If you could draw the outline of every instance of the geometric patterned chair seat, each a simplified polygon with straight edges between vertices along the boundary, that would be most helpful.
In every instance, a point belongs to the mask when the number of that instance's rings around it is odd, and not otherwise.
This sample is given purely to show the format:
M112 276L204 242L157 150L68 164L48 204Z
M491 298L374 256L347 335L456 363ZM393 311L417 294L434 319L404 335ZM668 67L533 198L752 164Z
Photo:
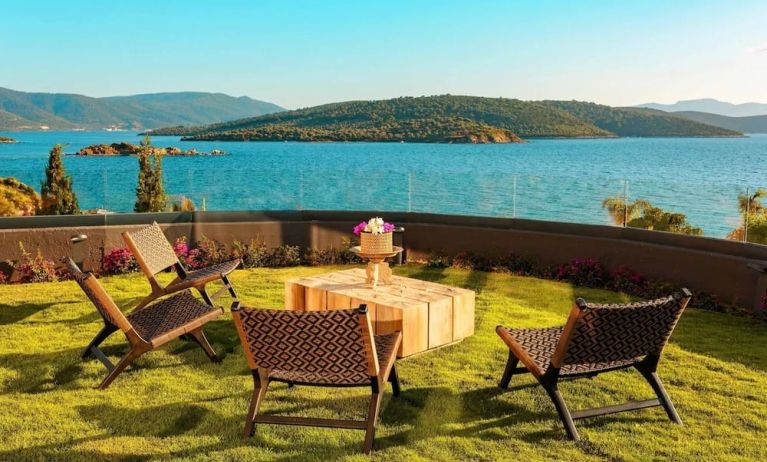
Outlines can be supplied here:
M166 287L166 291L175 291L196 286L197 285L215 281L222 279L222 275L227 275L234 271L240 264L240 260L234 260L212 265L208 267L192 271L188 271L185 278L170 284Z
M221 315L222 309L202 303L187 290L162 300L143 309L128 314L127 319L142 338L150 342L178 329L182 329L186 334L209 321Z
M342 364L329 370L313 371L289 371L277 369L270 369L269 379L296 384L313 384L332 385L344 387L351 386L370 386L370 377L366 371L345 370ZM375 348L381 369L389 370L396 357L396 345L398 334L374 336Z
M361 304L360 308L319 311L306 311L263 309L241 307L238 301L232 305L232 315L254 382L254 389L244 431L245 437L253 436L256 423L267 424L311 426L365 430L363 450L367 455L372 449L385 384L391 383L394 396L399 396L400 387L396 366L396 356L401 340L401 332L380 336L374 335L367 307ZM371 395L366 420L357 420L315 418L281 415L260 415L258 411L270 383L275 381L295 385L342 387L370 387Z
M545 369L548 365L562 335L564 327L551 327L553 328L530 329L505 329L527 352L530 357L540 368ZM630 366L641 361L641 357L621 360L592 363L566 364L561 367L560 372L561 377L605 372Z
M691 293L686 288L672 295L654 300L625 304L593 304L577 298L565 326L539 329L515 329L497 325L496 332L510 350L500 385L505 390L514 375L531 373L550 397L570 439L580 439L574 420L662 405L671 421L681 424L681 420L657 374L657 366L662 352L691 297ZM571 413L558 389L558 380L594 376L598 374L631 367L639 371L655 392L657 398L579 411ZM520 361L525 367L516 367Z

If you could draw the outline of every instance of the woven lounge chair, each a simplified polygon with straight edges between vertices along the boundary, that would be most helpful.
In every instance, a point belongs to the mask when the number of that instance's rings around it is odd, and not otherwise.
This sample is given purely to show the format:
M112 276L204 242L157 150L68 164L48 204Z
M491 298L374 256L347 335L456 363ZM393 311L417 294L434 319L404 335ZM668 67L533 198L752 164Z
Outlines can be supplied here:
M202 329L205 324L224 313L222 309L205 304L193 297L190 291L183 291L125 316L103 288L94 275L82 272L70 258L67 263L68 268L73 277L97 309L105 325L88 346L83 354L83 359L95 357L110 371L97 388L104 389L133 361L146 352L153 350L183 335L191 337L205 352L212 361L217 362L218 358L208 341ZM116 330L121 330L127 339L131 349L114 366L98 346Z
M256 423L325 427L362 430L366 432L363 449L366 454L371 451L385 383L391 381L394 397L399 395L400 387L395 365L396 355L401 339L400 332L382 336L374 336L366 305L354 309L307 312L241 308L236 301L232 308L233 317L254 381L254 389L244 431L246 439L254 434ZM372 394L366 420L347 420L311 418L257 414L269 384L274 381L301 385L334 387L370 387Z
M576 301L565 326L540 329L509 329L499 325L495 330L510 350L507 364L500 383L501 388L507 389L513 375L530 372L543 387L553 402L570 438L579 441L579 434L574 424L575 420L662 405L671 421L679 424L683 423L656 373L661 353L692 295L686 288L679 293L655 300L623 305L606 305L590 304L581 299ZM658 398L574 412L569 411L557 387L559 380L595 376L601 373L635 367L649 383ZM520 360L525 367L516 367Z
M152 225L135 232L126 232L122 234L124 241L135 257L140 267L148 279L151 287L152 292L138 304L136 309L142 308L152 301L162 296L192 288L198 291L207 304L211 305L227 290L236 301L238 297L228 278L230 273L240 266L241 261L237 259L197 270L187 271L179 260L174 251L158 224L155 221ZM172 268L176 270L177 276L171 283L164 287L156 280L156 275ZM210 282L221 280L224 286L211 297L207 292L205 286Z

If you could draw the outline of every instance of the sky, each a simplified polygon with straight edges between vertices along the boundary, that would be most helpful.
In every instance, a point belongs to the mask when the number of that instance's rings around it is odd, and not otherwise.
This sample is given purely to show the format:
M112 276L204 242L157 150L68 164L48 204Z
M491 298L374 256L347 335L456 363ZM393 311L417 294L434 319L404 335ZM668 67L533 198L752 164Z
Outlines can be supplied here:
M265 1L145 0L117 1L3 0L0 10L0 87L29 91L80 93L94 97L168 91L211 91L266 100L291 109L338 101L443 94L458 94L525 99L577 99L612 105L630 105L709 97L732 102L767 102L767 0L649 0L577 1L449 0Z

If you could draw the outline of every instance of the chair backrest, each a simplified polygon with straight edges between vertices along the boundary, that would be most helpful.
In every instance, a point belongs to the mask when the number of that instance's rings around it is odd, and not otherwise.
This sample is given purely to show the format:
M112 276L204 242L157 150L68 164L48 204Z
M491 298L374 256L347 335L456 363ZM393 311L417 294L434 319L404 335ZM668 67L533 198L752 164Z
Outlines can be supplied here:
M174 251L172 246L157 223L155 221L152 225L135 232L126 232L122 234L124 241L135 257L143 272L149 277L151 277L175 265L179 264L179 260Z
M307 373L331 372L343 376L358 376L363 373L371 377L377 376L379 371L371 325L366 306L354 309L302 312L304 311L240 308L239 302L235 302L232 308L233 317L251 369L277 369L288 372Z
M115 326L126 333L134 329L133 327L111 298L103 288L95 276L91 272L83 273L77 265L70 258L67 262L68 270L72 276L93 304L105 322Z
M690 299L691 295L687 288L666 298L621 305L605 305L588 303L581 299L577 299L552 358L552 364L556 367L574 364L588 364L629 360L650 355L660 355Z

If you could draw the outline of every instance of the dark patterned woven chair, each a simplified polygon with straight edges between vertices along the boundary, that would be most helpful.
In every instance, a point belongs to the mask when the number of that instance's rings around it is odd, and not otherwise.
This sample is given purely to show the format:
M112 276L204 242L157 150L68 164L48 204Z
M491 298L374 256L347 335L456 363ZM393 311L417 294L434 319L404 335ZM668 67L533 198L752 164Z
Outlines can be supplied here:
M495 330L510 350L507 364L500 383L501 388L507 389L513 375L530 372L543 387L553 402L570 438L579 441L579 435L573 420L657 406L663 407L672 422L682 423L656 372L661 353L692 295L686 288L679 293L655 300L623 305L606 305L590 304L581 299L576 301L565 326L540 329L509 329L499 325ZM658 398L574 412L569 411L557 387L559 380L595 376L601 373L635 367L651 385ZM525 367L516 367L520 361Z
M401 339L400 332L382 336L374 336L366 305L361 305L358 309L336 310L308 312L241 308L236 301L232 307L232 313L254 381L254 390L244 429L245 437L253 436L256 423L310 426L365 430L366 434L363 449L366 454L371 451L385 383L391 382L394 396L399 396L400 387L395 365L396 355ZM258 410L271 381L302 385L336 387L370 387L372 394L366 420L323 419L272 415L259 415Z
M90 343L83 354L83 359L95 357L110 371L97 388L104 389L133 361L143 354L159 347L185 334L198 343L212 361L217 362L218 358L208 341L202 329L206 323L223 314L223 310L203 303L197 299L188 291L181 292L127 315L123 314L92 273L83 273L72 260L68 258L67 265L72 276L98 310L104 322L104 327ZM130 348L117 364L113 365L102 351L97 347L116 330L121 330L127 338Z
M126 232L122 234L124 241L135 257L140 267L148 279L151 287L151 293L140 302L136 309L142 308L152 301L162 296L188 289L194 289L198 291L206 302L211 305L227 290L235 301L238 297L235 290L229 280L228 275L240 266L241 261L237 259L197 270L187 271L181 263L175 253L172 246L167 239L158 224L155 221L152 225L135 232ZM156 275L172 268L176 271L177 276L171 283L164 287L157 280ZM208 283L221 280L224 286L211 297L205 287Z

